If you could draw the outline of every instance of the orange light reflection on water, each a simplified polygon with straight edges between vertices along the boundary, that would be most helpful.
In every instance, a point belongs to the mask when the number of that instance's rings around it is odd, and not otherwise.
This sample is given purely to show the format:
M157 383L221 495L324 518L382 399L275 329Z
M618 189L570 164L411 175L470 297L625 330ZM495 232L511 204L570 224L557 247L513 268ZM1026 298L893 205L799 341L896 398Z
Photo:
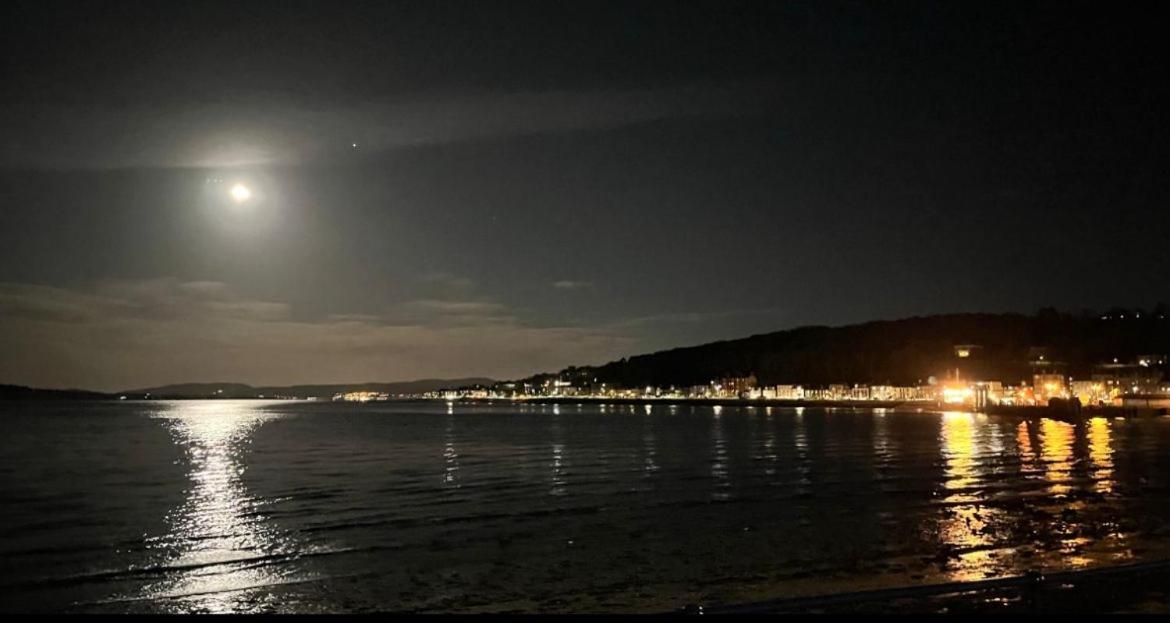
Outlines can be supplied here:
M1045 479L1049 484L1049 491L1053 494L1059 496L1067 494L1072 488L1069 483L1073 466L1073 445L1075 437L1075 427L1071 424L1046 418L1040 421L1041 456L1045 469Z
M939 537L944 548L954 553L956 558L947 564L947 575L955 581L975 580L996 575L996 554L991 524L1002 514L999 510L982 504L984 496L982 485L985 474L981 462L987 452L976 434L976 416L970 413L958 412L942 413L940 440L945 461L944 487L948 494L942 500L944 506L943 517L939 525Z
M1113 475L1113 456L1112 433L1109 419L1097 417L1089 420L1087 433L1090 462L1093 468L1092 476L1095 482L1094 487L1096 491L1103 493L1112 493L1114 488Z

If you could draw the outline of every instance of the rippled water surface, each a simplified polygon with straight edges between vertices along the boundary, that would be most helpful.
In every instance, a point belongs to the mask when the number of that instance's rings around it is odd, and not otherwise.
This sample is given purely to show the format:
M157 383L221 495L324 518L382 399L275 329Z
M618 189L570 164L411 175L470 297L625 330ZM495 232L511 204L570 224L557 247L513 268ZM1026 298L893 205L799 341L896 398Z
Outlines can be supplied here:
M4 433L0 448L0 603L5 611L198 612L437 611L659 611L692 602L721 603L1114 564L1164 557L1170 549L1170 420L1094 420L1079 424L955 413L762 408L455 405L436 403L329 404L243 401L131 403L0 403Z

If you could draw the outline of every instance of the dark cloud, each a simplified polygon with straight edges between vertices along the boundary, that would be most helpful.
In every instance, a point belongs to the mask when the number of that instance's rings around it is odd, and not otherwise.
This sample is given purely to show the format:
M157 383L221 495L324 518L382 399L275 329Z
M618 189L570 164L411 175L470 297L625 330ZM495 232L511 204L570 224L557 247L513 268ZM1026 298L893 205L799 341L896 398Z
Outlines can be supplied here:
M413 94L386 101L331 104L326 107L302 105L282 99L256 98L241 102L205 103L173 103L161 108L140 105L105 107L99 104L66 106L43 103L0 106L0 115L13 122L0 146L0 166L70 168L186 167L223 168L347 161L373 153L401 148L506 138L521 135L589 131L666 119L759 114L769 109L775 96L775 86L765 81L699 84L665 88L631 90Z

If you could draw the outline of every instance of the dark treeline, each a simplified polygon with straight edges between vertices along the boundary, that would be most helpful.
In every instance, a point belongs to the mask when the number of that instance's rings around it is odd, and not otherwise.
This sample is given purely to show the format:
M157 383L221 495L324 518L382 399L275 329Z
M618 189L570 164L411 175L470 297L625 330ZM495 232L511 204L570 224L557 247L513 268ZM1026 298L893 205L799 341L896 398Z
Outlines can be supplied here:
M570 368L560 376L590 379L623 387L700 385L721 377L755 375L761 385L788 384L824 385L842 383L911 385L925 381L930 375L942 376L960 364L965 375L1014 383L1030 378L1035 368L1030 364L1042 356L1054 371L1086 377L1096 364L1114 359L1127 363L1142 355L1170 353L1170 311L1164 303L1151 311L1117 309L1100 313L1066 314L1048 308L1032 316L1019 314L953 314L874 322L842 327L813 326L625 358L594 368ZM955 345L977 345L968 359L957 360Z
M34 388L23 386L0 384L0 400L105 400L113 398L110 394L75 389L55 390Z

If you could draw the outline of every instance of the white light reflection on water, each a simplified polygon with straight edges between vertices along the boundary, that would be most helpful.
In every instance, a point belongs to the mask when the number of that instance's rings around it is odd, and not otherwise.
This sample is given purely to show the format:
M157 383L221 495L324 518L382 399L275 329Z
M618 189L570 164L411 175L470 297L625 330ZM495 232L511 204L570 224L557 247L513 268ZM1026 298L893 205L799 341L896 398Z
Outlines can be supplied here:
M190 483L185 503L168 513L169 534L151 541L148 546L164 551L166 558L155 568L165 572L165 578L144 587L137 599L155 601L166 611L228 613L264 611L274 608L255 590L305 579L293 576L279 564L298 550L288 536L277 531L261 514L261 501L250 495L242 481L244 465L241 459L256 429L276 416L259 409L261 404L251 401L175 402L157 416L169 429L175 442L185 451Z
M657 448L656 439L654 431L654 421L652 417L647 417L643 419L642 443L643 463L643 477L648 478L658 471L659 467L656 460L657 456ZM647 406L647 416L650 416L650 410Z
M803 417L805 407L797 407L794 422L794 435L793 439L795 454L797 458L797 472L799 476L798 482L799 486L798 493L804 495L811 491L812 483L812 464L809 454L809 445L806 430L806 424Z
M564 453L563 432L559 421L554 420L550 428L552 443L552 459L550 463L550 495L563 497L566 493L566 478L564 474Z
M776 475L776 464L778 461L778 455L776 449L776 445L775 424L772 419L772 407L765 407L764 458L766 462L765 473L767 476L772 477Z
M444 470L443 483L446 488L456 489L460 487L459 478L459 455L457 449L454 428L454 418L448 416L444 433L444 449L443 453L444 461Z
M721 406L716 406L712 420L712 444L711 477L714 481L715 489L713 497L718 500L727 500L731 497L729 491L730 485L728 466L728 450L723 428L722 418L720 416L722 410Z
M551 466L552 469L550 494L556 496L563 496L565 493L565 487L566 481L563 472L563 455L564 445L560 443L554 443L552 447L553 456Z
M874 423L873 448L875 459L875 466L879 472L888 468L894 454L891 443L889 431L889 426L886 417L886 413L884 409L879 409L874 411Z

